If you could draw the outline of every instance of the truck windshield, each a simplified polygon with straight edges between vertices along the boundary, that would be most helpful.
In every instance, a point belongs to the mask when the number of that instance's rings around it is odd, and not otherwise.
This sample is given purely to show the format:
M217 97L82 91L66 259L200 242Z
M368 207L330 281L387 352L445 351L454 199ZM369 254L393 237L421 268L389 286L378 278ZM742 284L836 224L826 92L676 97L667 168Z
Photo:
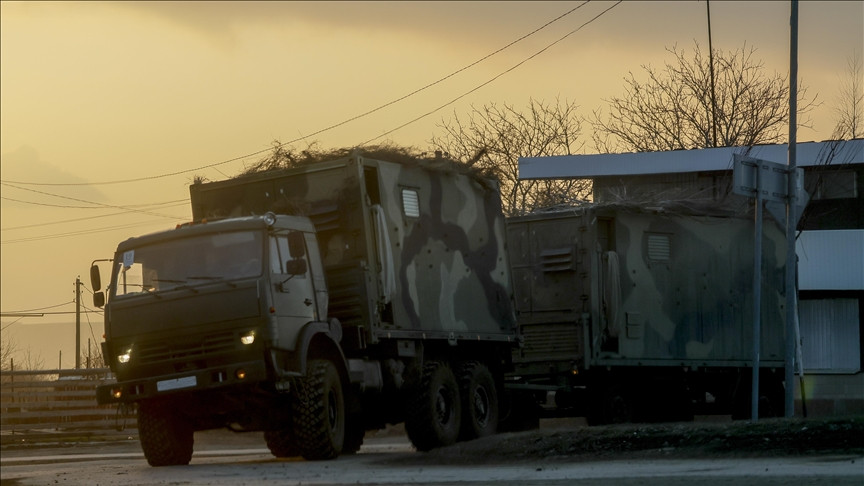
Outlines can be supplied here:
M237 231L204 235L152 244L124 251L120 256L113 288L114 295L122 296L190 287L216 281L240 279L261 275L263 265L263 244L261 232Z

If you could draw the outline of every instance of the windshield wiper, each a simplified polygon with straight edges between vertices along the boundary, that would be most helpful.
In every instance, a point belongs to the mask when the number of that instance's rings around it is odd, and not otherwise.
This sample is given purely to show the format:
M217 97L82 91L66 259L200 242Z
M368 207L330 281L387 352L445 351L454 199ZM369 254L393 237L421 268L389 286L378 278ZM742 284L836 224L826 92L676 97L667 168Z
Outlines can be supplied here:
M204 276L188 276L187 279L201 280L218 281L224 282L233 288L235 288L238 286L232 282L227 280L226 277Z
M161 289L165 291L176 290L189 290L196 294L200 292L191 286L187 284L187 280L167 279L160 279L156 278L151 281L158 282L164 282L168 283L181 284L170 288Z

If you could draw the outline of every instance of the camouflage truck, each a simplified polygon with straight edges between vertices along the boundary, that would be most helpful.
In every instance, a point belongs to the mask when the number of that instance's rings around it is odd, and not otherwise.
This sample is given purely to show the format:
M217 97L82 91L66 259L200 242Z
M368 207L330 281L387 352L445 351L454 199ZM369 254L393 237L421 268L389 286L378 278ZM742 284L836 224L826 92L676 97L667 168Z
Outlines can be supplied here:
M277 457L300 456L309 459L327 459L359 450L365 432L404 421L409 438L420 451L496 432L500 394L516 340L511 284L505 246L505 226L496 182L438 162L394 163L354 155L340 159L189 186L194 222L172 230L129 239L118 245L107 295L96 293L98 304L105 304L104 354L118 381L98 389L98 403L137 403L139 439L148 462L154 466L188 464L193 451L193 431L226 427L236 431L262 431L271 452ZM100 288L98 268L93 273L95 290Z
M692 420L694 414L730 414L737 418L750 417L753 337L754 219L678 203L646 207L624 204L592 205L507 219L508 247L513 276L517 319L525 345L514 352L514 372L508 376L506 388L517 398L525 428L542 413L587 417L589 424L634 421ZM783 415L785 237L777 224L764 224L761 319L760 414Z

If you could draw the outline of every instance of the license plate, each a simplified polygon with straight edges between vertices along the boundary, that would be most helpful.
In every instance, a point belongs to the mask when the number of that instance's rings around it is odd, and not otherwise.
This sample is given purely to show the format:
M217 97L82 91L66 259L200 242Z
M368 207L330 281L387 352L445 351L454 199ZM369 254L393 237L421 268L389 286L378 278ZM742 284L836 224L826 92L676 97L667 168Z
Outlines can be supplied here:
M186 377L161 381L157 382L157 389L159 392L179 389L193 387L197 385L197 380L195 376Z

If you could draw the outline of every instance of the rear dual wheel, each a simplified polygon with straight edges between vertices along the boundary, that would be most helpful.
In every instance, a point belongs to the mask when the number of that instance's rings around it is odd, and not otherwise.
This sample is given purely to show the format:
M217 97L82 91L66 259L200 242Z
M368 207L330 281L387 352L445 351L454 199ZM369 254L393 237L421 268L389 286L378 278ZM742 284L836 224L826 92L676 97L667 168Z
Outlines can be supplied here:
M460 391L462 395L462 423L460 440L470 440L495 434L497 430L499 418L499 403L497 390L493 376L486 365L478 362L466 362L460 366Z
M417 450L425 451L455 443L459 439L462 409L458 384L451 368L447 363L439 361L429 361L424 366L421 378L410 399L405 424L406 431L410 440Z
M459 440L469 440L494 434L497 430L499 418L499 403L497 389L494 378L487 366L479 362L471 361L460 364L458 368L458 378L448 363L441 361L430 361L425 364L420 382L412 394L405 426L410 440L419 451L425 451L453 444Z

